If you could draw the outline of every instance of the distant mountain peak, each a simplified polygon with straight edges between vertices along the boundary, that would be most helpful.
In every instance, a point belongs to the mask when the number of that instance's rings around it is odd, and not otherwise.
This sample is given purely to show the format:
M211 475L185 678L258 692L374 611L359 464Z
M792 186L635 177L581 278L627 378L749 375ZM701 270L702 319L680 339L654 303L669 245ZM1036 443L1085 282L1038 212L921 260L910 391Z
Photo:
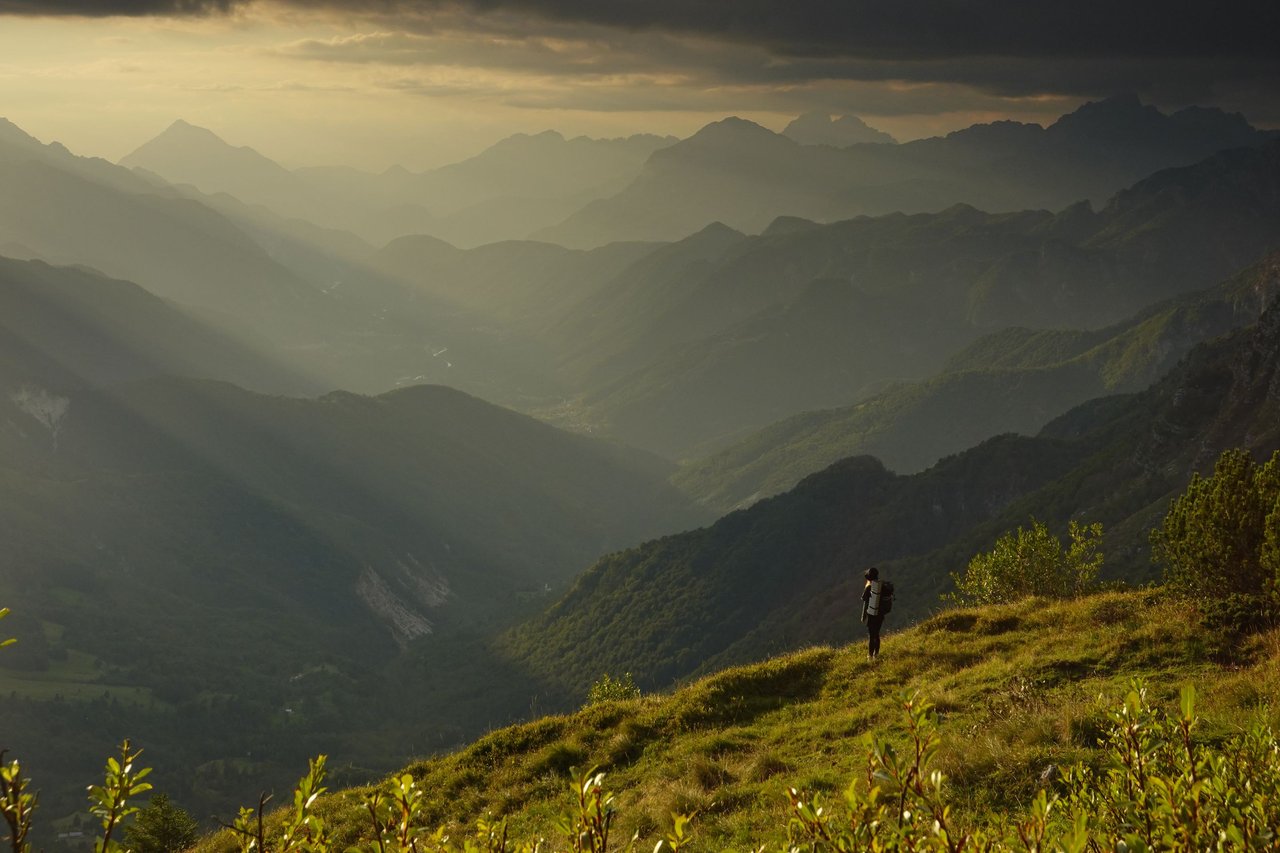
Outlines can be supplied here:
M565 137L558 131L553 129L546 129L536 133L516 133L499 141L496 145L501 145L505 143L532 141L544 141L561 142L565 141Z
M288 175L288 170L249 146L233 146L212 131L179 118L158 135L140 146L120 160L120 164L130 168L142 167L161 176L167 180L188 183L204 187L203 176L216 164L235 164L235 168L252 170L251 183L263 180L279 180Z
M858 116L842 115L834 118L826 112L815 111L800 115L784 129L782 134L804 145L828 145L834 147L847 147L854 144L869 143L893 144L898 141L891 136L868 125Z
M745 234L719 221L714 221L699 230L675 242L671 246L680 247L681 252L691 251L699 255L703 254L718 255L733 245L746 238Z
M1048 128L1050 132L1058 135L1081 136L1105 136L1117 133L1150 132L1163 127L1169 118L1153 105L1143 103L1137 95L1132 93L1123 93L1097 101L1087 102L1072 112L1064 115Z
M718 158L744 155L752 159L784 156L784 152L798 148L800 143L751 121L733 115L706 125L691 136L671 146L654 152L654 157L660 161L681 159L686 156L692 156L700 160L709 157Z
M559 132L553 129L548 129L534 134L524 133L516 133L499 140L476 156L483 157L498 152L522 149L532 145L561 145L566 141L564 136Z
M752 121L735 116L730 116L723 119L707 124L686 141L703 140L710 140L714 141L750 138L781 138L780 135Z
M1213 107L1188 107L1169 115L1152 105L1143 103L1136 94L1121 94L1098 101L1086 103L1073 112L1063 116L1047 129L1052 136L1090 144L1139 143L1153 145L1192 145L1197 156L1202 156L1214 150L1259 144L1261 134L1240 113L1228 113Z
M729 236L736 238L745 237L743 233L717 220L710 223L699 231L692 235L687 239L720 237Z
M1250 145L1260 133L1240 112L1228 113L1216 107L1189 106L1175 112L1169 116L1170 123L1177 126L1184 133L1201 135L1205 137L1219 140L1230 139L1237 145Z
M192 123L180 118L173 122L154 139L159 139L167 137L181 137L192 138L197 137L227 145L225 141L210 129Z
M16 142L28 146L32 145L39 146L43 145L39 140L27 133L14 123L8 119L0 117L0 139L9 142Z
M784 215L775 218L760 235L765 237L792 234L816 229L821 227L817 222L801 217L788 215Z

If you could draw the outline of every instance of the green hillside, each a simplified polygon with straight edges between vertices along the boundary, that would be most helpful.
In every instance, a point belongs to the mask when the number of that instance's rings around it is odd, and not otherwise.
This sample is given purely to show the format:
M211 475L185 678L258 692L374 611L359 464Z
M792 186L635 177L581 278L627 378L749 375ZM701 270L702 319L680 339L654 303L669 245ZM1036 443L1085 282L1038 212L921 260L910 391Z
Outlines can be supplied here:
M1213 745L1257 718L1276 726L1278 710L1266 699L1280 692L1280 634L1228 639L1207 632L1194 610L1156 590L1095 595L1067 603L1034 599L1000 607L946 611L886 637L882 661L868 665L862 644L811 648L771 660L717 673L665 694L602 704L491 733L454 753L406 767L425 794L423 824L449 826L452 835L465 834L479 818L509 818L512 838L546 836L558 850L565 844L554 818L576 807L568 788L570 768L603 770L618 811L615 838L640 832L643 850L670 831L672 813L694 814L691 850L777 850L787 837L789 786L838 804L841 790L867 773L863 734L905 740L900 696L914 692L937 705L942 745L935 764L946 773L957 823L970 826L1007 821L1026 810L1039 787L1062 790L1062 771L1074 763L1099 764L1098 741L1111 726L1107 712L1123 698L1135 676L1144 679L1153 705L1175 711L1179 688L1190 683L1198 689L1205 721L1195 738ZM318 807L338 849L369 835L359 789L323 797ZM232 849L224 834L206 839L197 849L205 853ZM847 638L861 627L848 621L839 627Z
M1270 300L1280 293L1280 256L1273 255L1213 288L1157 305L1122 323L1097 331L1011 328L986 336L950 358L942 373L925 381L900 384L849 407L801 414L773 425L712 456L685 465L672 479L681 489L705 503L727 511L789 489L807 475L850 455L871 454L899 473L912 473L1005 431L1032 435L1055 417L1093 397L1139 391L1169 371L1193 345L1256 321Z
M1002 533L1036 517L1060 530L1072 519L1105 524L1109 576L1139 581L1151 576L1146 539L1171 495L1183 489L1192 472L1210 466L1223 449L1240 446L1265 457L1280 447L1280 307L1274 303L1256 324L1194 350L1176 369L1146 392L1087 403L1050 424L1038 437L999 436L912 476L894 475L869 456L846 459L802 481L794 489L726 516L710 527L668 537L601 558L555 606L506 636L507 652L568 695L581 694L601 671L631 670L641 687L657 689L677 679L818 642L830 642L855 609L862 567L879 564L913 593L902 604L902 618L924 617L948 588L950 575Z
M372 398L340 392L313 399L262 396L220 382L160 377L100 388L99 373L141 372L168 341L138 317L135 351L113 339L108 314L97 338L79 335L77 348L54 336L0 338L0 458L0 585L26 640L0 663L6 740L24 744L24 759L47 780L42 805L52 820L77 811L83 789L74 781L93 769L98 753L126 734L147 742L172 791L207 813L237 797L251 778L283 784L294 762L323 747L355 765L354 779L399 760L402 736L426 750L454 743L528 711L527 679L487 653L480 640L534 610L600 552L704 520L665 482L670 467L659 459L561 431L451 389L419 386ZM412 708L374 712L393 695L412 695ZM422 713L435 722L430 735L415 733Z

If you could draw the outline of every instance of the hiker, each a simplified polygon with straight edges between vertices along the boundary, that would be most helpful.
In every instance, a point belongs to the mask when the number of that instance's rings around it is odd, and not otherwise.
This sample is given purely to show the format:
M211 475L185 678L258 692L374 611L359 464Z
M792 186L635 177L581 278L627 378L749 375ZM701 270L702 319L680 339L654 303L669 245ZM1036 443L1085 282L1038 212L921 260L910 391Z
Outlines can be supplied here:
M880 632L885 616L891 610L893 595L893 584L880 581L878 567L871 567L863 574L866 581L862 596L863 605L861 619L867 626L869 635L868 648L868 661L877 660L880 650Z

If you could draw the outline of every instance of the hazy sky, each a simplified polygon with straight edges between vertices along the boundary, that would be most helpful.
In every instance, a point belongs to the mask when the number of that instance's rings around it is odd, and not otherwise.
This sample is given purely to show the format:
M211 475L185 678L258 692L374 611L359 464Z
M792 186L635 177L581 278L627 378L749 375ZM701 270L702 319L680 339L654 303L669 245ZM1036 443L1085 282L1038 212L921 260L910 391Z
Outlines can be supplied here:
M687 135L709 121L734 113L777 129L801 111L852 113L904 140L998 118L1046 122L1082 101L1130 91L1166 109L1197 103L1240 111L1259 126L1280 127L1280 1L1253 2L970 0L0 0L0 113L47 142L56 138L77 152L118 159L180 117L293 166L344 162L378 169L397 162L417 169L461 158L509 133L554 128L571 135L616 136L642 131Z

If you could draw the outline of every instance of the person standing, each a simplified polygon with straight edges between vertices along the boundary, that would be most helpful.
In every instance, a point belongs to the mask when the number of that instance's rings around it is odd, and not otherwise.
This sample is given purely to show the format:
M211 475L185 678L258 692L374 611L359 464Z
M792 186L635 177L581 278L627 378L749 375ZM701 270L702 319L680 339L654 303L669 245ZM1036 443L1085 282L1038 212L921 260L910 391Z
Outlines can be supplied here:
M868 661L875 661L878 657L880 649L880 632L885 616L882 600L883 584L880 580L878 568L872 567L866 570L864 577L866 581L862 596L863 603L861 621L866 624L869 636L868 643Z

